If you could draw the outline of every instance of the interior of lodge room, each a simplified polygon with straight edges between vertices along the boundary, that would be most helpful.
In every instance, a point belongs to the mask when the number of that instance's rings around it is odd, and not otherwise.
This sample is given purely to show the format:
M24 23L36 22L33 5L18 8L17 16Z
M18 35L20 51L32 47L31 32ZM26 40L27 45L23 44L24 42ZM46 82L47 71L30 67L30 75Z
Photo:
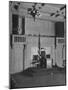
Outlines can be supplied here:
M10 1L9 4L9 27L10 39L10 43L9 47L10 49L9 62L9 66L10 84L10 88L19 88L36 87L49 86L66 85L66 5L64 4L56 4L38 3L20 2L14 1Z

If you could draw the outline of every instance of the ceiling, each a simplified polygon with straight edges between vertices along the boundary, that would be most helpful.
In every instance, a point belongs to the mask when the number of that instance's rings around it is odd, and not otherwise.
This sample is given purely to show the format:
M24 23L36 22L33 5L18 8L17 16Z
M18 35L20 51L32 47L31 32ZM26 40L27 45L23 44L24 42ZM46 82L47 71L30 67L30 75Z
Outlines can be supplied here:
M41 20L46 20L59 21L64 21L65 19L65 8L62 8L66 5L62 4L49 4L45 3L42 7L41 3L37 3L36 5L36 9L38 9L40 14L38 18L38 16L35 18L43 19ZM12 8L13 6L13 5L18 4L19 4L19 13L21 13L21 15L26 15L24 16L28 17L26 16L31 17L28 13L27 10L28 8L32 8L32 5L34 5L34 3L24 2L12 2ZM52 16L52 14L53 14L53 15ZM60 15L57 15L58 14Z

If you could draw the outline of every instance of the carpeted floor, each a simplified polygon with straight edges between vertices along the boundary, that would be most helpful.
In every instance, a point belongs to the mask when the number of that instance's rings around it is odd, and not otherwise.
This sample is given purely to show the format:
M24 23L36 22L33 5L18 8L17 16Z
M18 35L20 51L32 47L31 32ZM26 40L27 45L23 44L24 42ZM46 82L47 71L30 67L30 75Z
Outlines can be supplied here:
M10 81L11 85L10 83L10 88L26 88L35 87L50 86L56 86L60 85L58 86L66 85L66 77L65 70L63 69L55 69L57 68L47 69L43 68L41 69L33 68L29 68L25 70L25 71L14 74L9 77L12 77L11 81L10 79L11 83Z

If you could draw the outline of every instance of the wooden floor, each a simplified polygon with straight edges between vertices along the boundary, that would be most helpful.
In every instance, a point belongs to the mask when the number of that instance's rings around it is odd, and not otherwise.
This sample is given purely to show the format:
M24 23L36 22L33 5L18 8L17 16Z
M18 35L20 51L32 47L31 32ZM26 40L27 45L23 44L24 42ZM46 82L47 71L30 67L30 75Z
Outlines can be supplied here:
M23 88L38 87L42 87L45 86L43 87L51 86L55 86L60 85L58 86L66 85L66 77L65 70L63 69L55 69L57 68L47 69L44 68L40 69L34 68L30 68L22 72L17 73L13 75L11 75L11 76L13 80L11 80L11 84L10 85L11 87L9 88Z

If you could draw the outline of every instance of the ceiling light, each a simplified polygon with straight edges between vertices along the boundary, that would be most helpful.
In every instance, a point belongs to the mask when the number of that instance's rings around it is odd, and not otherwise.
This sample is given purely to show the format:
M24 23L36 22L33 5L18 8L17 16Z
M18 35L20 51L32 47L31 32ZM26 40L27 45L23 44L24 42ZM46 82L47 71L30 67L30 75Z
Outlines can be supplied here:
M40 14L39 9L43 8L42 7L38 7L38 9L36 8L37 4L38 3L33 3L35 4L31 7L33 8L28 8L27 10L29 15L30 14L33 18L35 22L36 15L37 16L41 15ZM42 3L41 6L44 6L46 4Z

